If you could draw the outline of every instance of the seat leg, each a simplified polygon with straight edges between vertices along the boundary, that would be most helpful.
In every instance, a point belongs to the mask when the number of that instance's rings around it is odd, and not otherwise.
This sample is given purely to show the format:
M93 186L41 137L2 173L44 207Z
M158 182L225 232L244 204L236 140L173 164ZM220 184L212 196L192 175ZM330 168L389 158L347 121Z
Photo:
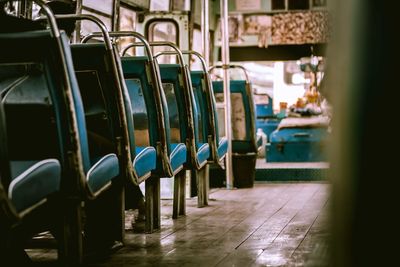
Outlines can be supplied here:
M118 241L122 243L124 242L125 234L125 189L119 180L116 185L113 186L111 195L112 199L109 200L109 203L113 203L112 209L110 213L113 218L110 224L111 229L113 229L112 237L114 241Z
M173 179L174 179L174 183L173 200L173 212L172 217L173 219L177 219L179 214L180 200L180 176L179 174L181 173L177 173Z
M174 186L173 207L173 216L172 214L173 219L177 219L179 215L185 215L185 196L186 176L186 170L182 170L177 174L175 175L174 180Z
M186 170L182 170L181 173L179 181L179 185L180 189L179 193L179 206L178 215L182 215L182 216L186 215Z
M161 214L161 210L160 205L161 207L160 188L160 178L156 177L155 177L153 179L154 186L153 187L153 209L154 213L153 224L153 228L158 230L159 229L160 229Z
M154 200L153 195L154 190L153 189L154 185L152 176L145 181L145 206L146 212L145 231L147 233L151 233L155 230L153 228L154 222L153 224L154 219L153 200Z
M72 200L67 202L64 208L63 219L63 229L62 240L60 243L60 247L58 251L58 257L60 262L64 262L66 266L77 266L82 264L83 260L83 254L82 217L81 202Z
M161 218L160 209L160 178L152 176L145 181L145 196L146 212L145 233L151 233L160 228L160 216Z
M208 178L206 168L208 167L206 167L201 168L203 169L191 171L196 175L197 188L198 198L198 207L203 207L208 205L208 182Z
M206 164L204 167L204 178L205 182L204 193L205 198L204 199L204 203L206 206L208 205L209 195L210 182L209 179L209 164Z

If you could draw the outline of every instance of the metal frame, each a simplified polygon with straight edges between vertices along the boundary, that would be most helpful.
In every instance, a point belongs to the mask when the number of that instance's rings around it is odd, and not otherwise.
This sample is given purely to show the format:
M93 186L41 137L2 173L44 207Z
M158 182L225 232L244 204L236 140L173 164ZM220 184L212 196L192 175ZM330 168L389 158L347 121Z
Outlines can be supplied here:
M255 137L256 137L255 115L254 100L252 88L251 89L251 84L247 71L243 66L235 64L230 64L227 69L241 69L243 72L245 76L246 86L246 91L249 97L250 102L250 114L249 114L251 122L251 128L249 129L250 133L250 136ZM216 65L211 67L210 68L210 72L217 68L224 68L224 66L222 65ZM256 138L252 138L252 142L255 149L257 151L257 142ZM257 152L253 152L255 153L246 153L249 154L256 154ZM244 155L242 154L234 153L236 154L234 155Z
M232 142L231 119L231 110L230 87L230 81L228 67L230 63L229 46L229 39L228 16L228 0L220 0L221 28L222 41L221 46L222 57L223 67L224 72L223 79L224 99L225 105L225 131L228 143L228 147L226 159L226 185L227 189L234 189L234 179L232 165Z
M161 82L160 75L157 71L157 64L154 59L150 44L149 43L142 34L134 31L120 31L116 32L108 32L109 37L115 37L119 38L124 37L134 37L142 41L135 46L144 46L150 66L151 82L156 86L157 90L155 90L157 113L161 115L158 118L158 127L160 131L160 142L158 145L157 150L160 154L162 158L163 170L167 176L171 177L179 171L177 169L174 173L170 164L170 163L167 145L167 141L164 117L164 112L162 106L162 98L161 94L162 86ZM102 37L101 33L96 32L86 36L81 42L84 43L95 37ZM123 50L125 54L127 50L133 46L128 46L128 48ZM121 78L124 79L123 74L122 74ZM128 100L130 98L126 96Z
M190 131L193 131L193 135L191 139L191 155L194 165L197 168L191 170L192 182L195 178L197 185L198 207L203 207L208 205L209 187L209 169L206 161L200 165L195 159L197 155L197 151L195 142L194 137L194 119L193 115L189 117L192 119L193 127ZM190 54L190 50L185 53L176 48L175 51L164 51L157 54L154 56L156 57L164 55L176 54L178 57L185 75L184 79L186 83L186 94L190 101L194 101L194 95L193 98L189 95L193 94L193 92L189 69L188 65L184 63L183 54ZM204 60L201 59L204 68L207 69ZM211 147L211 151L213 154L213 144ZM196 103L190 102L193 106ZM192 107L189 108L192 110Z
M74 21L87 20L91 21L99 27L103 36L106 49L110 56L112 69L116 77L121 77L121 76L118 70L115 53L107 28L103 22L96 17L92 15L84 14L77 15L73 14L69 15L57 15L54 17L58 20L76 20ZM138 182L137 176L133 168L131 156L129 150L130 144L128 131L121 126L121 131L123 140L117 140L118 150L119 156L122 160L122 165L124 172L125 176L129 178L134 184ZM123 90L123 84L118 82L114 85L118 88L117 92L118 102L118 106L120 110L123 114L120 118L122 125L127 125L126 116L126 112L124 103ZM85 183L86 192L91 200L109 187L105 186L94 194L90 190ZM111 182L108 184L111 185Z
M183 71L183 75L184 85L186 89L185 97L186 97L185 101L188 103L192 103L192 98L190 97L190 93L191 83L190 74L188 66L184 61L183 52L178 48L176 44L169 42L149 42L150 46L168 46L174 49L176 51L163 51L158 53L153 57L156 58L163 55L167 55L174 54L178 56L178 61ZM187 112L190 119L188 124L189 130L188 138L191 156L194 165L197 169L201 169L206 163L199 165L197 161L193 160L196 158L196 146L194 138L194 132L193 111L192 106L186 106ZM132 43L124 48L122 51L123 56L127 51L129 49L136 46L141 45L137 43Z
M176 54L178 57L180 65L183 71L184 86L186 89L185 99L187 103L191 103L191 105L186 107L187 112L189 117L189 131L191 135L188 135L190 148L191 152L192 162L196 168L196 169L200 170L207 162L200 165L195 159L197 155L197 150L194 136L195 136L193 107L194 103L192 97L189 96L193 93L190 75L189 66L184 61L183 53L175 44L167 42L153 42L154 45L164 46L168 46L172 47L175 51L163 51L156 54L154 58L164 55Z
M83 260L83 247L81 216L81 197L87 197L86 178L84 171L77 122L71 83L66 62L66 56L64 53L64 46L55 17L50 8L41 0L30 0L39 5L44 12L50 28L50 33L55 40L61 62L60 71L61 69L64 87L63 94L66 111L68 134L69 137L66 142L67 156L62 163L64 167L63 175L70 176L78 178L77 182L73 181L66 190L66 201L63 206L65 210L63 221L63 233L60 242L61 250L58 255L71 266L81 264ZM25 214L29 211L25 210Z
M182 51L182 54L194 55L198 57L201 63L203 70L205 74L205 79L207 87L208 102L207 101L209 111L215 110L212 104L214 100L214 93L212 89L212 85L208 70L207 64L205 60L201 54L197 52L192 50L187 51ZM211 129L208 134L212 133L208 137L208 141L211 146L212 157L214 161L208 162L211 163L215 162L219 164L225 157L226 155L218 159L218 145L216 140L215 117L213 112L209 112L209 121L210 123L209 128ZM173 51L164 51L163 54L170 55L176 55L177 53Z
M209 43L209 0L201 0L201 25L202 45L202 53L206 64L209 66L209 60L210 56Z

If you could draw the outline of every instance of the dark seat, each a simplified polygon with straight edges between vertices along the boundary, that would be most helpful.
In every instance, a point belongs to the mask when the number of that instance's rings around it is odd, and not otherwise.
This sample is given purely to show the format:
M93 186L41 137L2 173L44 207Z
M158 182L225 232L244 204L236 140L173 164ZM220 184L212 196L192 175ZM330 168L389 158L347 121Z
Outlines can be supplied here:
M255 129L255 112L253 96L251 85L245 80L230 80L231 111L232 141L232 161L234 177L235 177L234 186L240 188L253 187L254 183L256 159L258 150L261 148L262 142L261 136L257 136ZM223 81L212 81L213 88L217 102L223 102ZM220 126L220 130L224 132L224 127ZM225 117L222 113L220 117Z
M191 77L194 94L197 105L201 114L201 128L203 129L202 133L206 138L207 136L210 147L214 150L211 154L209 160L218 163L223 159L227 152L228 147L228 143L226 137L220 138L219 135L218 118L215 100L212 88L208 87L213 85L209 83L206 76L207 74L203 71L191 71Z
M105 186L109 183L111 179L119 175L119 166L118 159L116 154L111 153L103 156L99 159L93 160L94 163L86 173L86 177L89 188L93 195L101 190Z
M155 147L160 146L162 135L161 131L165 131L166 138L166 148L168 152L169 163L172 169L172 173L165 169L162 156L157 159L155 174L169 177L175 174L181 169L186 161L186 146L182 143L173 143L173 141L181 141L175 139L171 140L170 128L171 124L168 115L174 114L166 107L166 103L163 103L164 119L160 120L159 116L161 116L157 110L157 106L154 87L148 76L149 61L147 57L123 57L121 61L127 88L131 104L132 115L134 122L135 143L139 146L150 146ZM162 120L165 125L160 125ZM163 100L165 101L165 96Z
M232 139L232 152L240 154L252 153L256 153L262 141L257 141L257 138L255 130L255 124L254 103L251 89L245 80L230 80L231 103ZM213 81L213 88L217 102L223 102L223 85L222 81ZM224 127L219 129L224 131Z
M184 177L183 166L187 160L187 149L184 143L179 139L175 138L177 117L177 110L176 106L167 105L168 99L161 87L160 77L155 74L159 72L158 67L154 61L145 57L122 57L121 61L126 85L131 107L131 115L134 121L134 126L135 146L148 147L156 148L159 153L157 157L154 156L154 165L155 169L152 172L152 178L146 185L146 202L151 209L147 211L146 232L152 232L154 228L160 228L160 220L159 179L162 177L171 177L175 176L175 182ZM184 203L178 200L178 196L174 194L174 210L178 209L177 206Z
M80 262L82 253L82 222L80 217L81 201L91 198L105 188L120 171L111 152L90 160L88 148L86 126L81 97L77 84L67 38L63 32L60 38L46 30L40 31L0 34L0 90L2 99L0 113L2 118L1 151L1 183L8 192L15 209L19 212L19 216L25 216L31 219L35 218L36 224L23 223L15 225L10 231L10 238L15 237L12 233L16 233L20 240L12 242L22 242L38 231L63 229L67 231L58 232L59 243L65 246L60 252L68 262ZM58 191L64 192L54 198L50 196Z
M211 155L211 151L208 138L208 133L205 132L204 125L204 114L201 109L196 100L195 93L193 92L192 83L190 76L190 72L187 65L169 64L161 64L160 69L164 92L167 96L168 106L174 106L177 111L177 119L171 123L176 123L177 133L177 138L187 145L188 153L188 160L185 165L186 169L191 171L191 196L197 196L198 202L198 207L202 207L208 205L208 188L207 163Z
M35 161L11 161L11 182L8 189L8 195L15 208L18 213L21 213L26 210L39 204L43 201L50 195L60 191L61 173L61 167L60 162L56 159L45 159L47 160Z
M186 163L187 168L192 168L201 169L207 162L207 160L210 156L210 149L207 138L207 135L204 135L202 122L203 118L200 108L197 105L192 88L185 88L185 81L182 82L183 78L183 70L181 66L177 64L161 64L160 67L161 77L163 84L164 90L167 96L167 101L170 101L169 105L175 105L175 100L178 111L178 117L176 126L179 130L180 139L182 143L186 143L189 140L193 139L194 143L188 150L188 156L191 160ZM189 114L190 110L191 109L192 114ZM191 87L191 83L189 80L189 84Z

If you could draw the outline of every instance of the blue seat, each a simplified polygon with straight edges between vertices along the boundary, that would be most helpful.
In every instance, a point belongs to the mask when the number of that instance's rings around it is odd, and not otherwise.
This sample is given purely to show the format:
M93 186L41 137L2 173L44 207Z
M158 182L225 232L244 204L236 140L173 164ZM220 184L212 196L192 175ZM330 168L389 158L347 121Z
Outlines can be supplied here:
M253 187L254 183L256 162L257 154L262 144L262 140L261 136L257 136L255 129L255 112L253 96L251 85L245 80L231 80L230 83L231 109L232 141L232 161L234 181L234 186L240 188ZM212 83L216 99L223 101L223 81L213 81Z
M258 141L255 129L255 117L253 96L250 87L245 80L232 80L230 83L231 100L232 114L232 152L240 154L252 153L256 153L261 145L262 141L260 138ZM223 85L222 81L212 81L213 88L216 98L223 99Z
M74 177L83 179L73 171L68 164L66 151L70 151L70 156L77 155L70 145L76 147L75 139L67 134L75 131L68 123L75 114L71 115L70 104L63 95L63 91L69 91L60 76L60 52L56 41L48 31L35 31L18 33L0 34L0 107L0 124L2 140L6 143L0 147L1 153L1 183L7 191L12 204L21 217L28 214L35 214L36 208L47 202L49 196L53 195L60 191L62 184L66 185L72 182ZM66 35L61 34L61 45L67 45ZM67 178L62 176L62 171L69 172L71 176ZM33 46L26 47L27 42Z
M22 213L23 211L35 206L45 200L48 196L57 192L60 190L61 176L61 167L60 162L56 159L45 159L47 160L35 161L11 161L10 167L11 171L11 182L8 189L8 195L15 208L18 213Z
M208 205L208 186L206 170L206 165L211 155L212 155L210 146L208 142L208 134L204 125L205 121L205 111L202 110L200 101L204 100L198 98L193 91L190 73L187 65L169 64L160 64L161 79L165 93L169 98L169 105L176 105L178 112L177 117L179 131L179 135L181 142L187 144L187 156L189 160L185 163L185 168L191 171L191 196L198 196L198 207L202 207Z
M187 139L189 142L188 156L191 160L186 163L186 167L200 169L207 163L207 160L210 156L210 148L207 139L207 137L202 130L203 125L202 122L202 115L196 102L191 85L191 80L187 85L184 81L182 85L183 75L183 68L177 64L161 64L160 66L161 78L167 95L171 95L170 100L171 102L175 102L178 109L178 116L180 139L183 144ZM191 117L189 112L193 113ZM185 87L190 85L190 88Z
M119 166L118 159L116 154L111 153L105 155L99 159L94 160L94 163L87 172L86 175L88 186L92 194L94 194L99 191L110 182L110 178L118 177L119 173Z
M306 123L308 119L310 119L311 125L295 125L293 122L291 126L283 126L271 133L270 141L266 147L266 158L267 162L311 162L326 161L326 145L329 138L328 125L312 125L314 118L300 118L302 123ZM281 121L285 123L290 122L293 118L286 118ZM299 119L298 117L293 120Z
M64 32L58 37L47 30L40 31L0 34L0 89L2 96L0 112L2 133L0 135L6 146L1 146L1 164L0 173L2 186L7 190L11 202L20 217L28 216L35 220L34 224L22 220L9 231L19 231L20 240L13 240L23 247L23 242L33 234L43 230L70 229L57 236L60 242L67 246L61 253L64 258L72 261L71 254L75 257L82 254L80 237L82 236L82 222L77 211L81 209L81 201L89 197L90 186L85 176L91 165L87 151L87 139L86 126L81 99L78 89L71 58L68 40ZM68 220L64 220L63 225L59 225L63 216L68 216ZM96 177L91 176L89 181L94 181ZM10 238L16 237L10 232ZM56 193L57 197L50 197ZM63 194L57 194L58 190Z
M171 146L171 151L170 158L171 166L174 172L181 168L186 161L187 159L187 150L186 146L182 143L172 143Z
M200 122L203 136L208 138L209 144L213 151L210 156L208 160L218 163L223 159L227 152L228 144L226 138L219 138L218 118L213 90L213 89L209 87L213 85L209 83L210 76L203 71L191 71L191 77L194 94L197 106L201 114L201 118Z
M148 174L153 170L156 168L156 150L152 147L136 147L136 155L133 162L133 165L136 172L139 177L142 177Z
M179 122L177 118L178 111L176 105L172 105L168 100L171 96L165 94L161 86L158 67L154 61L146 57L122 57L121 61L126 85L131 107L131 112L134 122L135 145L143 147L152 147L157 148L158 155L154 154L154 169L151 175L156 179L150 179L148 184L146 181L146 197L147 207L152 207L147 211L149 220L146 220L146 231L150 232L160 227L160 219L159 178L164 177L175 177L174 183L185 177L185 173L181 171L187 160L187 148L180 138L176 138L177 130L177 124L179 127ZM174 211L173 218L177 217L175 211L184 205L179 194L184 194L184 190L174 189Z
M149 61L147 57L122 57L121 61L128 93L131 104L132 115L134 122L135 141L138 146L150 146L155 147L159 146L161 150L165 150L165 156L158 157L156 160L156 167L154 173L160 177L171 177L181 169L186 161L186 146L177 139L171 138L171 127L174 133L177 131L170 125L174 125L174 117L171 115L178 111L167 105L166 98L163 94L160 98L158 103L157 100L157 91L154 86L155 81L149 81L148 73L146 69L149 67ZM169 164L170 170L164 166ZM166 159L168 162L161 162Z
M87 131L87 146L82 148L87 155L84 159L84 170L90 191L94 196L109 186L112 179L118 177L120 173L120 167L125 168L121 163L121 158L118 158L117 138L123 135L120 124L121 120L119 114L114 111L118 109L115 98L115 89L116 77L112 76L112 71L107 67L110 63L105 54L105 49L104 44L80 44L71 46L73 62L83 106Z
M221 158L225 155L226 155L228 148L228 141L226 137L224 137L220 139L218 145L218 157Z

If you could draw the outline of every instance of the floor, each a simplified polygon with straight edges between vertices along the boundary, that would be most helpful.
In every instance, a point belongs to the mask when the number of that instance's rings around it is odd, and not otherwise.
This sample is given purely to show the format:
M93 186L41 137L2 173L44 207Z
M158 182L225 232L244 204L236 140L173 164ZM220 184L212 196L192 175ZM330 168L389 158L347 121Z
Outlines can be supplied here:
M328 217L330 188L329 184L322 182L309 182L305 183L257 183L254 188L233 190L219 189L211 191L209 206L204 208L196 208L196 198L187 201L187 216L175 220L171 220L172 208L172 201L163 199L162 208L162 230L152 234L143 234L139 223L132 229L130 220L134 214L127 212L126 229L126 245L110 257L86 265L91 267L100 266L117 266L121 267L132 266L238 266L327 266L326 260L328 256L327 239L329 232L327 225ZM55 250L27 250L29 254L35 262L34 266L50 266L55 265Z

